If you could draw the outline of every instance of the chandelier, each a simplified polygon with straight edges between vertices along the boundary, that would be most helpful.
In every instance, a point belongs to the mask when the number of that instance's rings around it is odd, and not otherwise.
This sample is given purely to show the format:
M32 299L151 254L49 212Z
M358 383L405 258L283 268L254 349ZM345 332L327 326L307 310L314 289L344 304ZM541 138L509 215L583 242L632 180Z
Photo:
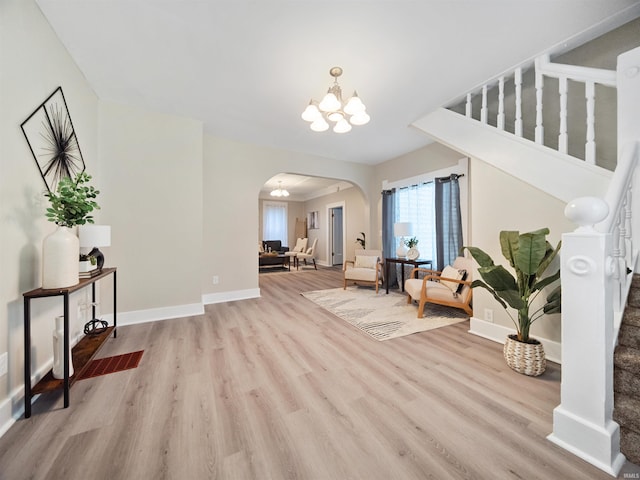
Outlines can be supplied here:
M278 184L278 188L271 191L270 195L276 197L287 197L289 196L289 192L285 189L282 188L281 183L279 180Z
M312 99L309 104L301 115L302 119L310 123L311 130L318 132L326 131L329 127L329 122L334 122L333 131L336 133L344 133L348 132L352 129L352 125L358 126L363 125L369 122L370 117L366 112L366 107L358 96L356 90L346 103L342 100L342 91L337 79L343 72L342 68L338 67L332 67L329 72L334 79L333 85L329 87L327 93L319 103Z

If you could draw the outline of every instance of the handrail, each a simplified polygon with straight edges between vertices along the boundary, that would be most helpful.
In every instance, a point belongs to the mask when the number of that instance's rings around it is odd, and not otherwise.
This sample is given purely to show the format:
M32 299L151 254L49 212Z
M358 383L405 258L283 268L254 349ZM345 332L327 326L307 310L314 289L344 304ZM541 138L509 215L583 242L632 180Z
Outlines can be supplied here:
M611 179L608 190L604 199L609 206L610 210L608 216L601 222L595 226L596 230L603 233L612 233L615 222L619 219L620 211L625 202L626 196L633 179L633 173L638 163L639 141L624 145L619 156L617 167Z

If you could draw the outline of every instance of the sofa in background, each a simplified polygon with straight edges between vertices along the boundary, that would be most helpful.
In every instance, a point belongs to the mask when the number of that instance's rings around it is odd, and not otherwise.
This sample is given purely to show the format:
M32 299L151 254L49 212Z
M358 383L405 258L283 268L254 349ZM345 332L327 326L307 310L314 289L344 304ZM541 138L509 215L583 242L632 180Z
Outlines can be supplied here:
M285 246L282 246L282 242L279 240L267 240L262 242L265 253L270 251L272 252L283 253L289 251L289 247Z

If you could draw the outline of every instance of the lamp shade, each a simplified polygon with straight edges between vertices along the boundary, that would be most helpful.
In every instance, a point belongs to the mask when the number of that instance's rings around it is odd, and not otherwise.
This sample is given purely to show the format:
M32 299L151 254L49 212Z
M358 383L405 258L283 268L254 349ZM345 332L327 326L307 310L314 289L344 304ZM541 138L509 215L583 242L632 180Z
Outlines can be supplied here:
M409 222L396 222L394 225L394 236L397 237L411 236L412 234L412 224Z
M95 225L89 224L87 225L80 225L78 228L79 241L80 247L106 247L110 246L111 240L111 227L108 225Z

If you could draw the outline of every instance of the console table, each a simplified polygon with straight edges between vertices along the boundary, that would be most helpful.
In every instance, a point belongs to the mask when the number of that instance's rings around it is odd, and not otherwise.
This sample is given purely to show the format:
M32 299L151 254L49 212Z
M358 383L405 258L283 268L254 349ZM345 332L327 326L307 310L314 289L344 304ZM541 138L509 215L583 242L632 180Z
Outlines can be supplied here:
M24 293L24 357L25 391L25 418L29 418L31 414L31 400L34 395L62 388L64 389L64 408L69 407L69 390L71 385L81 374L112 332L115 338L117 334L116 307L116 268L103 268L101 272L90 278L81 278L78 284L66 288L46 289L40 288ZM92 317L95 318L95 285L97 281L113 274L113 326L108 327L104 332L94 335L85 335L72 350L73 363L75 367L75 374L71 380L69 376L69 356L64 354L64 379L55 379L51 369L33 388L31 384L31 333L30 324L31 320L30 303L32 299L59 296L63 296L64 332L64 351L69 352L69 295L74 292L91 285L92 291Z
M412 260L405 258L400 258L393 257L389 258L385 258L385 277L386 293L389 294L389 271L391 263L397 264L401 264L401 277L399 280L400 287L402 292L404 292L404 270L405 265L412 265L412 268L428 264L432 269L432 260L422 259L418 259Z

